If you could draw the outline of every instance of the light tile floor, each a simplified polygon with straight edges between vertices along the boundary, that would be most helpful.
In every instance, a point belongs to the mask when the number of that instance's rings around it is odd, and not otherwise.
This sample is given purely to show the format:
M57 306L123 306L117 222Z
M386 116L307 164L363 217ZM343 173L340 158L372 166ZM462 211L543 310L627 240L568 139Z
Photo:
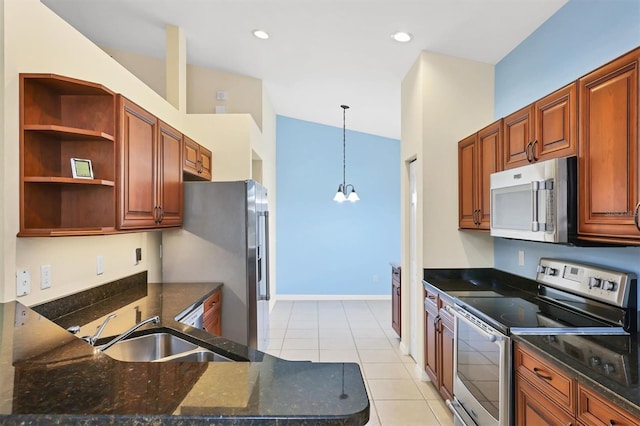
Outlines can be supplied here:
M369 425L391 426L430 425L453 425L452 416L432 383L421 381L417 374L415 361L409 356L403 355L399 349L399 338L391 328L391 301L277 301L270 317L270 344L267 352L288 360L306 360L326 362L358 362L364 375L371 406Z

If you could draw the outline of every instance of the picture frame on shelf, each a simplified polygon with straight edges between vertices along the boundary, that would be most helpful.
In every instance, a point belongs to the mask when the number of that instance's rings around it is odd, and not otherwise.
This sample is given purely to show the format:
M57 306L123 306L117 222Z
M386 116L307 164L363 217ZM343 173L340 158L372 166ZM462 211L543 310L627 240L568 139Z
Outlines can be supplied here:
M70 158L72 174L73 178L82 179L92 179L94 178L91 160L88 159Z

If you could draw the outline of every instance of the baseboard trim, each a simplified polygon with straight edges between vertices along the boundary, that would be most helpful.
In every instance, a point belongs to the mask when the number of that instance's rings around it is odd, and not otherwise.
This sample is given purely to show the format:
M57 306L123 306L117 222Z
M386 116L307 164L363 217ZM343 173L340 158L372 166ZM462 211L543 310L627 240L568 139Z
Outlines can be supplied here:
M303 295L283 295L279 294L272 297L277 301L329 301L352 300L391 300L391 295Z

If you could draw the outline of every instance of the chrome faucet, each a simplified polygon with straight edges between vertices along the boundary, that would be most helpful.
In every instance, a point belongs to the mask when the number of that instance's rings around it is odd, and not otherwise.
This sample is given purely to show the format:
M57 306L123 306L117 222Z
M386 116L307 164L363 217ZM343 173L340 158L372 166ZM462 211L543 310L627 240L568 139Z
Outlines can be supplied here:
M104 330L106 326L109 321L117 316L117 314L112 314L107 317L99 327L96 332L93 336L85 336L81 338L86 341L91 345L94 346L96 342L97 341ZM68 330L72 332L74 331Z
M127 337L139 328L149 323L159 324L160 320L159 316L155 316L146 319L140 322L118 336L109 342L97 349L98 352L102 352L106 350L115 344Z

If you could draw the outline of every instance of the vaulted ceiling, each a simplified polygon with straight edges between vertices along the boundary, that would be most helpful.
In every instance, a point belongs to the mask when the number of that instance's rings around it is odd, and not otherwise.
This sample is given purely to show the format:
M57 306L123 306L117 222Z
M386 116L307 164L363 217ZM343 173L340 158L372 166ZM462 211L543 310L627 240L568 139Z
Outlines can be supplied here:
M187 63L261 79L277 114L334 126L342 127L341 103L350 105L347 123L348 129L400 139L400 83L422 49L492 64L498 62L568 1L566 0L40 0L97 45L164 58L166 24L179 25L187 36ZM390 35L397 31L406 31L414 36L409 43L395 42ZM261 29L269 33L270 39L262 40L252 35L254 29Z

